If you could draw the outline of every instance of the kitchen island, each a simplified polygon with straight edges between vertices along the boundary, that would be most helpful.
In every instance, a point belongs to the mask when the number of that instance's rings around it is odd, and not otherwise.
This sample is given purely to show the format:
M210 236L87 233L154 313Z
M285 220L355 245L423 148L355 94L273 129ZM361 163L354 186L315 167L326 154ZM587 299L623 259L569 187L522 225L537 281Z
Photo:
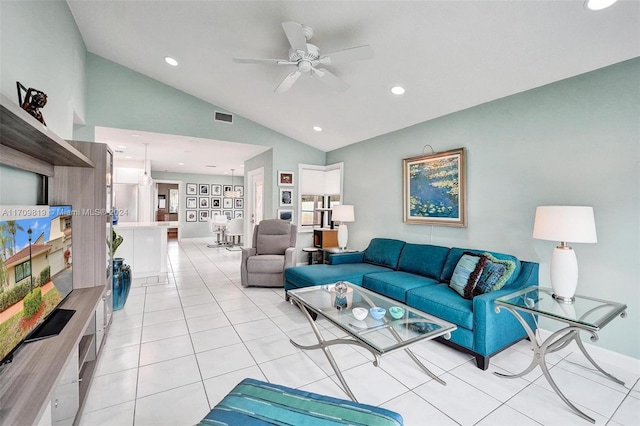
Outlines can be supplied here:
M117 234L123 237L123 241L114 256L115 257L124 259L124 263L130 265L133 277L137 278L153 276L168 273L167 248L167 232L169 228L180 228L180 222L168 221L161 221L159 222L121 222L113 226Z

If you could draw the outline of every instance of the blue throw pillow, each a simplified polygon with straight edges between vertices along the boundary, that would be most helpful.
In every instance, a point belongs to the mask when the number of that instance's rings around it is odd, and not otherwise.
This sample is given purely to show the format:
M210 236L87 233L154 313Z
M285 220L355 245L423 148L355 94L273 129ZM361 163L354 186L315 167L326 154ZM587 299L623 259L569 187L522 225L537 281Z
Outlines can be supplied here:
M459 294L464 297L465 292L465 288L468 284L470 276L474 272L482 256L470 253L465 253L459 260L455 268L450 281L449 286L451 288Z
M513 274L516 268L515 261L498 259L489 253L484 253L483 258L486 259L484 266L478 280L473 286L466 289L466 293L475 295L482 294L501 289ZM472 282L469 282L469 286L471 286Z

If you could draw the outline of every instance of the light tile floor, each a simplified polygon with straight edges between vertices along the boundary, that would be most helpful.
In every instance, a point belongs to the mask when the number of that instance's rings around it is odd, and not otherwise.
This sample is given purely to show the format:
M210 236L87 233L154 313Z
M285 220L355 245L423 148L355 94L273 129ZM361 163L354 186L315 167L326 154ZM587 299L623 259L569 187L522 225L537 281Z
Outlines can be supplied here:
M242 288L240 284L240 252L207 247L207 238L169 242L170 272L164 276L136 279L124 309L116 312L81 417L80 425L191 425L196 423L233 387L246 376L346 399L327 360L320 351L300 351L289 343L290 337L301 343L317 343L307 321L297 308L284 301L283 289ZM553 391L538 369L519 379L501 379L492 372L517 373L529 364L531 353L527 342L521 342L493 358L488 371L480 371L471 357L436 342L426 342L412 348L430 369L447 382L446 388L430 379L402 353L384 356L379 369L373 366L368 352L349 346L338 346L332 351L359 402L382 406L401 413L407 425L585 425L590 424L574 414ZM582 356L566 351L550 357L551 373L568 398L603 425L640 425L640 372L625 371L600 359L601 366L627 383L621 386L605 379L586 364ZM320 318L318 322L327 337L342 333Z

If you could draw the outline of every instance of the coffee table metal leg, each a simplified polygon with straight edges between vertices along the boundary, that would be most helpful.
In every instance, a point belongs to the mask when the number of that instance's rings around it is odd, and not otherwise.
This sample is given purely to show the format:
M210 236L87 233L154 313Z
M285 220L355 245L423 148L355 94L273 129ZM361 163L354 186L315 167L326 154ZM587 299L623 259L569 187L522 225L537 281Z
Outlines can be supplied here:
M307 318L318 341L318 344L314 345L301 345L290 339L290 342L297 348L306 350L313 349L322 349L337 377L342 385L343 389L352 401L358 402L346 382L329 348L329 346L336 344L355 344L361 346L358 342L346 339L336 339L329 341L325 340L311 316L305 307L295 299L292 299L300 308ZM378 360L376 355L376 360L375 365Z
M444 381L428 369L416 356L410 349L406 348L405 351L414 362L429 376L441 384L446 386L446 382Z

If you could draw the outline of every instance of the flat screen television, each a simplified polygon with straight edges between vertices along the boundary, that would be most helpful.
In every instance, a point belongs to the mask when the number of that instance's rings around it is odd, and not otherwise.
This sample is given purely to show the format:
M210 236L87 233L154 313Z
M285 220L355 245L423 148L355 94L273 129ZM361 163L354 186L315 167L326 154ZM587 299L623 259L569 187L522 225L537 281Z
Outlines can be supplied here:
M10 361L16 349L23 343L57 335L75 312L71 310L60 309L59 306L72 291L73 287L72 270L72 206L0 206L0 365Z

